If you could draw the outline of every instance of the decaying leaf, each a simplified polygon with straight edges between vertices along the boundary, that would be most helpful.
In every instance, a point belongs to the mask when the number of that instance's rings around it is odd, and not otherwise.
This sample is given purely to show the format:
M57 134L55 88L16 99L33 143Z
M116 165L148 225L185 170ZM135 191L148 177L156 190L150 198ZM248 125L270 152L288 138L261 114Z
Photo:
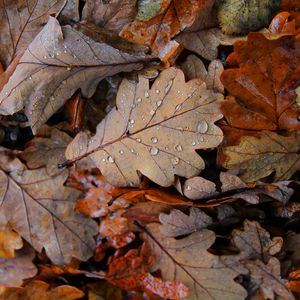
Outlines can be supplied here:
M65 285L59 286L54 288L50 288L49 284L41 281L33 281L29 283L24 287L17 288L15 287L0 287L0 300L37 300L41 299L46 300L74 300L82 298L85 295L82 291L74 287Z
M120 32L122 28L133 20L135 16L136 12L136 0L112 0L108 1L98 0L87 0L83 9L82 16L82 20L93 23L105 29Z
M179 210L175 209L171 210L170 214L160 213L159 218L160 222L163 224L160 229L161 233L166 236L175 237L184 235L199 231L207 227L213 223L212 218L206 214L202 210L195 208L190 208L190 213L188 216Z
M250 31L255 31L267 25L272 18L280 7L280 0L259 0L261 1L251 0L242 1L238 0L226 0L224 1L219 1L218 11L218 16L222 30L229 34L235 34L246 33Z
M16 252L15 258L8 258L6 259L0 258L0 274L1 272L0 281L0 286L20 286L23 282L23 280L29 278L33 277L37 273L37 269L32 262L35 255L35 250L27 246L22 249ZM1 297L1 292L0 295L0 299L6 299Z
M218 104L223 95L214 93L206 89L205 84L195 80L185 83L182 71L174 67L163 71L149 90L149 81L140 75L138 84L124 79L119 89L117 97L117 105L98 126L96 135L90 139L85 133L79 133L66 150L66 156L69 160L74 161L89 156L107 179L115 186L137 186L141 180L138 171L160 185L168 186L173 183L175 174L186 177L198 174L204 167L204 163L194 150L215 147L222 141L222 131L213 123L222 117L218 108Z
M236 146L228 146L223 150L227 157L223 165L229 169L241 169L244 171L242 177L244 181L255 181L261 178L268 176L276 171L275 180L285 180L290 178L300 167L299 142L300 137L295 133L286 137L270 131L261 131L257 137L245 136L241 138L239 144Z
M15 250L20 249L23 247L23 242L20 236L15 232L11 229L9 225L7 225L2 229L0 231L0 258L13 258L15 255Z
M33 39L40 31L42 27L48 20L49 16L60 12L66 2L71 2L71 0L54 0L56 1L48 0L40 1L32 0L28 0L24 2L24 0L14 0L10 1L1 1L0 6L0 51L0 60L6 68L9 64L19 52L25 49Z
M96 224L92 220L87 219L73 211L73 205L79 193L76 190L68 188L63 185L68 176L68 171L63 171L52 176L50 176L45 168L41 168L33 170L27 170L23 164L16 158L10 157L4 149L1 149L0 162L0 177L1 185L0 192L1 198L0 215L4 217L4 221L9 223L14 230L18 233L35 248L39 252L44 248L47 254L52 261L57 264L63 264L69 262L72 257L76 257L82 260L86 260L92 255L95 244L93 237L96 232Z
M58 21L51 16L48 23L27 48L18 65L14 73L4 87L0 95L0 113L6 115L12 114L20 110L25 106L25 112L28 118L33 131L34 132L72 96L76 90L80 88L83 96L88 98L92 96L99 82L105 77L124 71L125 72L142 67L141 63L144 59L144 55L137 55L133 56L115 49L107 44L93 41L93 40L69 26L60 27Z
M184 283L189 289L189 297L186 299L205 299L224 299L233 300L237 299L241 300L246 297L246 291L237 283L234 280L238 273L229 268L227 268L220 264L217 256L211 254L206 250L214 243L215 237L213 232L205 229L199 232L194 233L183 239L177 240L173 238L166 237L162 235L159 228L159 224L152 223L147 226L147 231L143 233L143 237L150 249L150 253L154 256L156 261L154 266L152 267L152 271L160 269L163 280L175 280Z

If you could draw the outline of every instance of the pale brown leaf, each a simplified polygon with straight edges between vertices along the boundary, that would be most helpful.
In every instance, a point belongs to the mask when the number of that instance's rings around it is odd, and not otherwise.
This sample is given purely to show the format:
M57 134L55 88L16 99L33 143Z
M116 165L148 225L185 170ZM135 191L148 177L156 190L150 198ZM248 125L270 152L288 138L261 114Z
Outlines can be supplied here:
M16 257L8 259L4 259L0 258L0 274L1 272L0 281L0 286L20 286L23 282L23 280L32 277L37 274L37 269L32 262L35 255L35 251L30 247L26 246L25 248L16 252ZM1 293L0 298L1 300Z
M81 260L86 260L92 255L95 244L93 237L97 232L95 222L80 215L73 210L73 206L74 202L78 196L78 192L63 185L68 176L68 172L65 170L50 177L45 168L41 168L33 170L26 170L25 166L16 158L11 158L5 150L1 148L0 163L0 196L1 201L0 212L1 219L10 224L12 228L34 247L39 252L44 248L47 254L52 261L57 264L63 264L69 262L73 256Z
M42 0L44 1L36 0L12 0L8 1L1 1L0 6L0 61L7 67L14 58L18 52L24 50L38 33L42 30L43 25L47 22L49 15L59 13L65 4L66 0ZM67 2L71 2L71 0L67 0Z
M25 112L34 133L53 114L80 88L83 96L87 98L91 97L95 91L97 85L104 77L116 74L116 73L141 68L141 63L144 59L144 55L130 55L113 48L107 44L93 41L93 40L69 26L60 27L58 21L51 16L48 23L32 42L28 47L21 59L14 73L4 87L0 95L0 113L6 115L12 114L20 110L25 106Z
M15 250L20 249L23 247L23 242L21 238L17 233L13 231L9 225L7 225L3 228L0 228L0 258L13 258L15 255Z
M150 248L151 254L155 257L156 262L151 271L160 269L163 280L174 280L184 283L189 289L189 296L185 299L194 300L200 299L205 300L225 299L223 300L241 300L245 298L247 294L243 287L238 284L234 280L238 273L229 268L223 266L219 264L218 257L211 254L206 250L215 242L215 236L213 232L205 229L200 232L194 233L183 239L177 240L173 238L166 237L162 235L159 228L159 224L153 223L147 226L147 231L143 234L143 238Z
M185 83L182 71L174 67L163 71L149 90L149 81L140 75L138 84L124 79L119 89L117 97L117 105L98 126L96 135L90 139L86 133L80 133L68 147L66 153L68 159L74 161L87 156L91 157L104 176L115 186L137 186L141 180L138 171L160 185L168 186L173 183L175 174L185 177L190 177L199 173L204 167L204 161L194 150L216 147L222 140L222 131L213 123L222 117L219 111L219 102L223 96L206 89L205 84L196 80Z
M160 229L161 233L166 236L175 237L196 232L208 227L213 222L211 217L206 214L201 210L196 208L191 208L189 216L179 210L175 209L171 210L170 214L160 213L159 218L160 222L163 224Z
M213 182L199 176L198 176L187 179L184 183L183 186L183 194L188 198L192 200L195 200L203 198L207 196L211 196L217 193L216 190L216 186Z

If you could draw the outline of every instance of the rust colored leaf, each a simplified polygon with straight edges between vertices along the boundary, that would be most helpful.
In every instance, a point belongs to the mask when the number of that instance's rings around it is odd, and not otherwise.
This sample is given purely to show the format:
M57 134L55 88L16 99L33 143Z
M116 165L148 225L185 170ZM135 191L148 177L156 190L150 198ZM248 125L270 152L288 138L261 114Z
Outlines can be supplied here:
M288 288L293 292L295 292L300 293L300 271L299 269L290 273L289 276L290 280L286 283L287 288Z
M82 16L82 20L93 23L105 29L120 32L122 28L133 20L135 16L136 12L136 0L112 0L108 1L96 0L87 0L83 9Z
M296 89L300 84L299 78L300 74L300 42L293 36L284 36L280 38L271 40L267 39L263 34L257 33L249 33L247 41L236 42L234 46L234 52L228 57L227 62L232 67L226 70L222 74L221 79L226 89L236 98L230 97L222 103L222 110L226 119L230 126L240 129L253 130L278 130L282 129L293 130L300 129L300 124L297 118L300 112L300 107L296 102Z
M92 159L105 177L115 186L137 186L141 180L138 171L160 185L169 186L173 183L175 174L186 177L190 177L199 173L204 167L204 162L194 150L216 147L222 140L222 131L213 123L222 117L218 110L218 104L222 96L206 89L205 84L195 80L185 83L182 71L175 68L171 68L162 72L149 90L149 81L140 75L138 84L124 79L119 89L117 97L117 105L98 126L96 135L90 139L85 133L78 134L66 150L66 156L70 161L75 161L87 156ZM141 156L144 160L141 165Z
M15 232L11 229L9 225L8 225L4 227L4 228L0 230L0 258L11 258L15 257L15 250L20 249L23 247L23 242L20 236Z
M190 208L190 213L188 216L179 210L175 209L171 210L170 214L161 213L159 217L160 222L163 224L160 229L161 233L166 236L175 237L184 235L199 231L202 229L206 228L213 223L212 218L199 209L195 208Z
M300 167L299 144L299 136L295 133L286 137L270 131L261 131L258 137L244 136L240 139L239 145L233 146L228 146L223 150L227 157L223 165L229 169L239 169L243 170L242 177L244 181L255 181L270 175L272 172L276 172L275 176L275 180L285 180L290 178Z
M137 44L144 44L150 46L153 52L159 55L161 59L166 60L178 45L175 41L171 41L171 38L186 28L192 25L197 17L197 13L204 9L211 8L215 1L199 0L186 1L178 0L167 0L165 1L156 2L159 7L153 7L153 3L146 3L143 7L144 10L154 9L156 12L148 20L138 19L141 14L139 11L137 17L134 22L131 23L124 27L121 33L121 36Z
M0 114L9 115L21 110L25 105L25 112L34 133L54 113L80 88L83 96L87 98L91 97L95 91L97 85L104 77L124 71L129 71L142 67L141 62L146 58L142 55L130 55L120 51L104 43L96 42L69 26L60 27L58 21L51 16L47 24L31 43L24 53L14 73L4 87L0 95Z
M14 287L22 285L24 279L30 278L34 276L37 272L37 268L35 266L32 261L35 256L35 251L27 246L20 250L17 251L14 258L5 258L7 259L0 258L0 274L1 272L0 281L0 286L10 286ZM6 299L1 297L1 292L0 295L0 299Z
M272 20L272 21L269 26L269 31L273 33L284 33L297 34L296 23L295 18L294 20L289 12L279 12Z
M199 232L194 233L183 239L177 240L173 238L166 237L162 235L159 229L160 225L152 223L148 225L145 233L143 233L143 238L150 249L150 253L155 257L155 264L151 269L152 271L160 269L163 280L175 280L181 282L187 286L189 290L189 295L188 299L194 300L199 299L228 299L232 300L239 299L244 299L246 296L246 291L238 284L234 280L238 273L229 268L220 265L218 257L211 254L206 250L214 243L215 237L213 232L205 229Z
M0 6L0 21L1 19L0 28L0 59L6 68L19 52L25 49L34 38L41 30L43 25L47 22L50 15L59 13L65 4L66 0L46 0L42 1L30 0L26 1L22 0L14 0L10 1L1 1Z
M86 260L92 255L95 244L93 236L96 232L96 224L92 220L87 219L73 211L73 204L78 195L78 192L63 185L68 176L68 172L65 170L50 176L45 168L29 170L16 158L12 157L3 149L1 149L0 161L1 201L0 216L4 218L4 222L9 222L13 229L18 233L35 248L39 252L44 248L47 254L52 261L57 264L68 263L73 256L82 260Z
M50 288L49 284L41 281L33 281L29 283L24 287L19 288L13 287L0 287L0 300L41 300L39 299L48 300L74 300L82 298L85 295L82 291L74 287L65 285L59 286L54 288Z

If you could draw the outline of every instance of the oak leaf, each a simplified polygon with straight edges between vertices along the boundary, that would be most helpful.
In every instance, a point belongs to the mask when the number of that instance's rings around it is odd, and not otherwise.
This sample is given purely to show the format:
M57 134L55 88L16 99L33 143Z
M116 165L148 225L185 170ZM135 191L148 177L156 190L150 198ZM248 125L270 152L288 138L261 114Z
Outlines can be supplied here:
M234 280L238 273L229 268L225 267L219 263L219 258L206 251L215 242L215 236L213 232L205 229L199 232L194 233L183 239L177 240L173 238L166 237L162 235L159 228L159 224L152 223L148 225L145 233L143 233L143 238L150 249L150 253L155 257L155 264L151 270L154 271L160 269L163 280L174 280L184 283L189 289L189 297L186 299L205 299L225 299L232 300L245 298L247 294L245 290L238 284Z
M246 136L241 137L239 144L235 146L226 146L223 151L226 155L226 159L223 165L229 169L242 169L242 177L244 181L255 181L261 178L268 176L276 171L275 180L285 180L291 177L300 168L299 141L300 137L295 133L285 137L270 131L262 131L256 137Z
M50 176L45 168L41 168L28 171L18 158L10 157L8 152L1 148L0 165L0 172L1 190L0 188L1 201L0 216L4 218L4 222L8 222L14 230L18 233L35 248L39 252L44 248L47 254L52 261L57 264L63 264L69 262L72 256L82 260L86 260L92 255L95 244L93 237L96 232L96 224L92 220L87 219L73 211L73 205L78 193L75 189L68 188L63 185L69 175L66 170L51 176Z
M20 249L23 247L23 242L20 236L15 232L11 229L9 225L7 225L2 229L0 231L0 258L13 258L15 255L15 250Z
M37 269L32 262L35 256L35 252L30 246L26 246L22 249L17 251L14 258L0 258L0 271L1 275L0 280L0 286L10 286L14 287L22 285L24 279L30 278L37 274ZM0 298L1 300L1 295Z
M171 210L170 214L160 213L159 219L162 224L160 230L163 235L171 237L175 237L184 235L199 231L202 229L206 228L213 223L212 218L206 214L202 210L195 208L191 208L189 215L187 215L179 210L175 209Z
M138 171L153 181L163 186L169 186L173 183L175 174L186 177L198 174L204 167L204 162L194 150L216 147L222 140L222 131L213 123L222 117L217 106L222 96L206 89L205 84L195 80L185 83L182 71L175 68L171 68L162 72L149 90L149 81L140 75L138 84L124 79L119 89L117 97L117 105L97 127L97 134L90 139L86 133L79 133L66 150L66 156L71 162L87 156L92 159L105 177L115 186L137 186L141 180Z
M11 1L1 1L0 8L0 21L1 19L0 28L0 60L6 68L19 52L25 49L33 39L41 30L43 25L48 21L49 15L58 14L66 3L65 0L58 0L54 1L50 0L39 1L33 0L26 1L22 0L13 0ZM72 1L67 0L68 3Z
M17 288L15 287L0 287L0 300L14 300L18 299L27 300L37 300L41 299L46 300L58 300L56 299L65 300L74 300L82 298L85 295L82 291L74 287L65 285L59 286L54 288L50 288L49 284L41 281L33 281L29 283L24 287Z
M96 42L69 26L60 27L58 21L51 16L47 24L31 43L24 53L14 73L4 87L0 95L0 113L6 115L12 114L20 110L25 106L25 112L34 133L53 114L80 88L83 96L88 98L92 96L99 82L105 77L124 71L128 71L141 68L144 55L130 55L114 48L104 43Z

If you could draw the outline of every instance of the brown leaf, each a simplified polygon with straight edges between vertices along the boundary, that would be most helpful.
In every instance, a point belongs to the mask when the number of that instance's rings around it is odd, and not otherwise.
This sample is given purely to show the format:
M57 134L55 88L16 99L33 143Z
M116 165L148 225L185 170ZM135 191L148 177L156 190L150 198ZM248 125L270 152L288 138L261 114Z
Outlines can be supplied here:
M32 42L28 47L21 59L14 73L4 87L0 96L0 113L6 115L12 114L20 110L25 106L25 111L34 132L74 94L77 89L81 88L82 95L87 98L91 97L95 91L97 85L104 77L112 75L122 71L129 71L142 67L141 63L144 59L144 55L138 55L132 56L122 52L104 43L96 42L79 32L68 26L61 27L55 18L50 17L49 22Z
M62 264L68 262L73 257L83 260L87 260L92 255L95 244L93 237L96 232L96 224L92 220L87 219L73 211L73 204L78 194L78 192L63 185L69 175L66 170L51 176L47 172L46 168L41 168L33 170L26 170L25 166L16 158L11 157L2 148L0 158L0 175L1 187L0 191L1 199L0 216L4 216L4 221L9 223L16 232L18 233L27 241L39 252L44 248L47 254L52 261L57 264Z
M85 133L80 133L67 148L66 157L73 162L89 155L105 177L115 186L137 186L141 180L138 171L153 181L163 186L168 186L173 183L175 174L186 177L198 174L204 167L204 163L194 150L216 147L222 140L222 131L213 123L222 117L218 112L218 103L222 96L207 90L204 85L195 80L185 83L182 71L175 68L171 68L162 72L150 89L148 80L140 76L137 84L124 79L119 89L117 97L117 105L98 126L96 135L90 139ZM143 164L139 163L142 156Z
M166 237L161 234L159 229L160 225L152 223L148 225L145 233L143 233L143 238L150 249L150 253L155 256L156 262L151 271L160 269L163 280L174 280L184 283L189 289L189 295L188 299L192 300L203 299L228 299L232 300L245 298L247 294L245 290L238 284L234 280L238 273L229 268L219 266L219 258L206 251L215 242L215 236L213 232L205 229L200 232L194 233L184 239L176 240L173 238Z
M51 0L38 1L34 0L23 1L25 0L15 0L11 1L1 1L0 8L0 18L1 22L0 29L1 27L0 36L0 59L6 68L19 52L25 49L33 39L40 31L42 26L48 21L49 15L58 14L65 4L66 0L57 0L54 2Z
M199 209L195 208L190 208L190 213L188 216L179 210L175 209L171 210L170 214L160 213L159 218L160 222L163 224L160 229L161 233L166 236L175 237L184 235L199 231L202 229L206 228L213 223L212 218Z
M200 0L185 1L179 0L167 0L154 3L148 2L145 3L142 8L147 11L142 20L140 11L134 22L124 27L121 33L121 36L137 44L144 44L150 46L153 52L158 54L160 58L166 61L170 55L178 46L178 44L170 39L178 33L193 24L199 11L213 7L214 1ZM152 12L154 8L154 13Z
M241 169L243 172L242 177L244 181L254 181L269 176L272 172L276 172L275 180L284 180L288 179L300 168L299 141L300 136L295 133L285 137L270 131L263 131L258 134L258 137L243 136L237 146L227 146L223 150L227 157L225 162L222 165L228 169Z
M136 12L136 0L112 0L108 1L96 0L87 0L83 9L82 16L82 20L93 23L105 29L120 32L123 27L134 19Z
M9 225L7 225L2 229L0 231L0 258L11 258L15 257L15 250L20 249L23 247L23 242L20 236L15 232L11 229Z
M10 288L0 287L0 300L41 300L39 299L48 300L74 300L82 298L85 295L82 291L74 287L65 285L59 286L54 288L50 288L49 284L41 281L32 281L25 286L20 288L12 287Z
M37 269L32 261L35 256L35 251L30 247L26 246L21 250L17 251L15 257L8 259L4 259L0 258L0 271L1 275L0 280L0 286L22 286L23 280L32 277L37 273ZM0 300L4 299L6 300L9 298L1 298L1 291L0 294Z

